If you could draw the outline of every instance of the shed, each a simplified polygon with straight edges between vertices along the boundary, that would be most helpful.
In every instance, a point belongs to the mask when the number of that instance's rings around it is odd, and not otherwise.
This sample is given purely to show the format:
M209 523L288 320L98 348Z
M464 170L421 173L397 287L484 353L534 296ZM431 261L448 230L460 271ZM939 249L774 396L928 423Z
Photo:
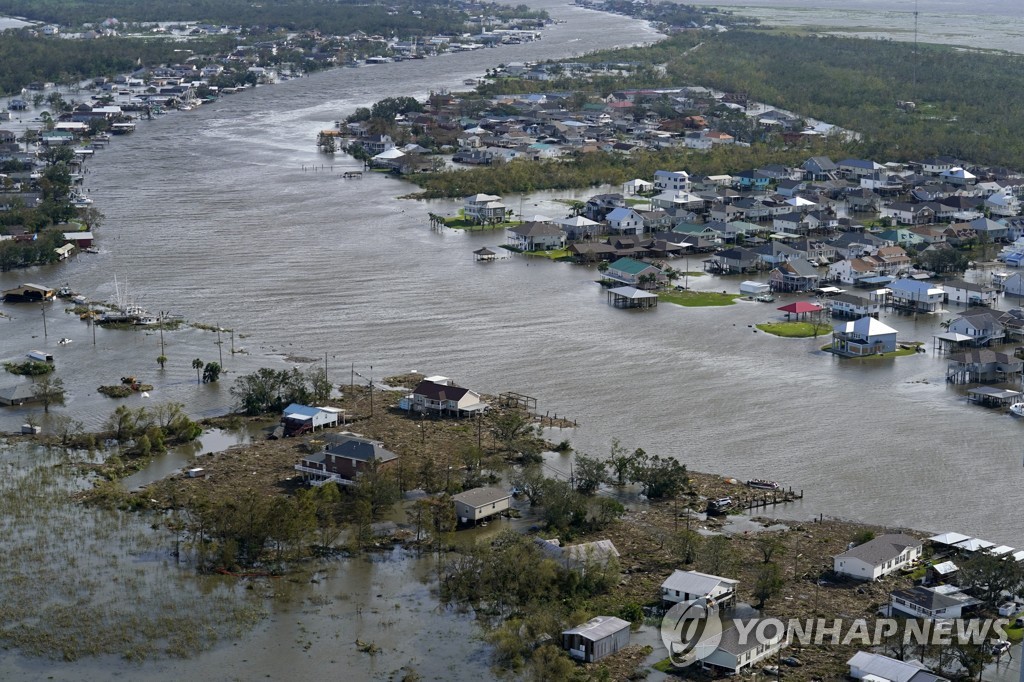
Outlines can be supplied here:
M764 283L753 281L743 281L739 287L739 294L746 296L755 296L766 293L771 292L771 287L768 283Z
M988 407L1002 407L1020 401L1022 393L1018 391L998 389L993 387L982 386L968 389L968 401Z
M475 522L506 512L511 506L511 494L503 489L490 487L482 487L468 490L453 496L456 514L460 522L464 523Z
M562 632L562 647L567 650L572 658L589 663L598 661L628 646L630 641L630 623L617 617L609 616L598 616L579 626Z

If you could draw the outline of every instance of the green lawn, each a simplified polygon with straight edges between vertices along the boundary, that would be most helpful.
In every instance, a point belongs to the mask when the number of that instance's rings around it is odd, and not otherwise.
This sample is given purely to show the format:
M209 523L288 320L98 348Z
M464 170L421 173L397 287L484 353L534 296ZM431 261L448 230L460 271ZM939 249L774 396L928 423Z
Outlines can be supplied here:
M820 323L816 326L811 322L786 321L782 322L762 323L756 325L757 329L776 336L787 338L809 338L817 336L827 336L831 335L832 327L828 324L824 324Z
M659 298L663 301L687 307L700 307L732 305L741 295L713 292L706 292L687 290L685 291L670 291L658 293Z
M468 229L472 230L495 229L501 229L520 224L517 222L506 222L482 225L460 216L458 217L451 217L443 219L445 226L454 229Z
M557 260L571 257L571 253L566 249L559 249L555 250L549 250L522 252L526 255L547 258L553 260Z

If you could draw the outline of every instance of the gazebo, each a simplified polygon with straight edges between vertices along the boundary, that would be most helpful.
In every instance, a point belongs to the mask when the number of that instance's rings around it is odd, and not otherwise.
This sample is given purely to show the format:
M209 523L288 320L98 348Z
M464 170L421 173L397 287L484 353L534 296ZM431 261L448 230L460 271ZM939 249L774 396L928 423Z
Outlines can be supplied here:
M493 251L486 247L483 247L473 252L476 262L490 262L496 260L497 256L496 252Z
M791 314L795 316L798 321L802 318L813 313L820 313L823 309L821 305L805 301L798 301L778 308L778 310L785 312L788 319Z
M657 294L641 290L634 287L625 286L609 289L607 293L608 302L618 308L637 308L644 309L656 307L658 303L658 298Z

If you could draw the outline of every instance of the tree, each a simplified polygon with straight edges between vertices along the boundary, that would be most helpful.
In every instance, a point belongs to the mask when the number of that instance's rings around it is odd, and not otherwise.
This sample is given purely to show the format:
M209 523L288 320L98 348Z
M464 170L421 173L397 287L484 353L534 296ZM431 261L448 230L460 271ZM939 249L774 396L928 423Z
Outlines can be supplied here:
M1006 592L1015 593L1020 590L1024 578L1024 574L1019 563L984 553L979 553L961 564L960 577L960 584L992 607L1002 602L1002 594Z
M764 565L770 563L775 555L782 552L785 548L782 543L779 537L773 534L762 533L756 540L755 544L762 557Z
M689 565L696 561L700 547L702 543L702 537L695 531L686 529L678 533L674 539L674 552L684 564Z
M757 572L753 587L753 595L758 601L757 609L763 609L766 602L780 593L783 585L782 571L778 565L774 563L766 563L761 565Z
M545 479L542 489L543 509L543 518L550 529L563 533L584 523L587 515L586 499L566 482L554 479Z
M607 481L607 465L605 461L594 458L581 453L576 453L574 460L574 468L573 473L576 490L584 495L592 495L598 490L601 484Z
M58 405L64 404L64 384L62 379L51 374L46 374L37 379L33 386L33 394L43 405L44 409L44 413L48 413L51 404Z
M161 369L164 369L166 363L168 359L165 355L162 354L157 357L157 361Z
M634 454L630 466L630 479L641 486L642 494L652 500L672 498L684 490L689 481L686 466L671 458L662 458L658 455L650 456L638 449Z
M611 469L615 476L616 486L625 486L630 468L631 457L616 437L612 442L610 457L608 461ZM636 453L642 453L642 450L637 449Z
M520 410L504 412L495 419L492 425L492 430L496 439L505 446L506 452L510 455L516 452L527 455L535 449L533 442L536 434L535 426L529 416Z
M204 366L203 360L197 358L192 361L192 367L196 370L197 376L197 384L201 384L201 372Z
M220 364L216 362L210 362L205 365L203 370L202 383L214 383L218 381L220 374L222 370Z
M732 571L736 558L730 539L723 535L713 535L703 542L698 563L701 571L715 575L729 575Z

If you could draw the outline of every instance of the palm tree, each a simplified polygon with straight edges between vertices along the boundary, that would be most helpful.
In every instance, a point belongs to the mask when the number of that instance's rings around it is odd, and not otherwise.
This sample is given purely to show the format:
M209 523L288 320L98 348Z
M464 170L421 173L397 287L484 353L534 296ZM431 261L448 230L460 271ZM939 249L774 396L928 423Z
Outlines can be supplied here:
M197 358L192 361L192 367L196 370L197 374L197 384L201 384L201 377L200 373L204 366L203 360Z

